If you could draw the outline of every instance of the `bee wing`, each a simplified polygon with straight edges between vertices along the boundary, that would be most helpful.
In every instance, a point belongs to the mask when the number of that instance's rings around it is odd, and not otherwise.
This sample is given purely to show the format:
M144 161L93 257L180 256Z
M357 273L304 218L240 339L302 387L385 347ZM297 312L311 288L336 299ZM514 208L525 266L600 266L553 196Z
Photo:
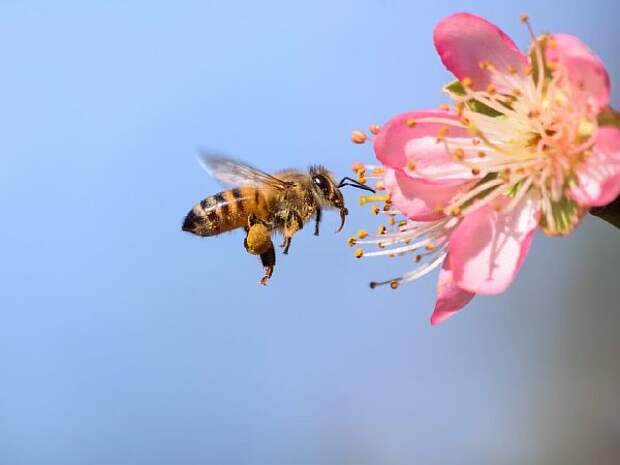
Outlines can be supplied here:
M250 165L237 160L202 153L199 157L199 161L202 167L212 176L222 183L234 186L241 186L270 187L278 189L285 189L289 187L289 183L274 176L268 174Z

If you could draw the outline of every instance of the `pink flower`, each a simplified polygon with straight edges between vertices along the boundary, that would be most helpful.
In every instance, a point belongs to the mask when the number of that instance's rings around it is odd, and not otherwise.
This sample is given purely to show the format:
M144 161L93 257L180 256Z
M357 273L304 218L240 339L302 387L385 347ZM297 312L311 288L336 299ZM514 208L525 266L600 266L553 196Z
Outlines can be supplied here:
M380 250L368 252L358 249L356 255L369 256L414 254L417 269L389 281L393 287L420 277L441 265L437 289L437 301L430 323L437 324L451 316L478 294L502 293L513 281L527 254L534 234L539 227L548 235L565 235L572 231L589 208L608 204L620 194L620 129L598 126L597 115L608 105L609 79L602 62L577 38L562 34L535 37L526 18L533 40L528 54L523 54L502 31L482 18L460 12L444 19L435 27L434 37L435 45L444 64L458 79L443 88L454 101L454 109L409 112L391 118L374 138L374 151L383 166L359 168L359 176L379 179L378 187L384 187L389 195L384 211L394 223L395 214L407 217L390 230L382 229L378 237L354 242L379 245ZM382 199L376 196L364 199L370 201Z

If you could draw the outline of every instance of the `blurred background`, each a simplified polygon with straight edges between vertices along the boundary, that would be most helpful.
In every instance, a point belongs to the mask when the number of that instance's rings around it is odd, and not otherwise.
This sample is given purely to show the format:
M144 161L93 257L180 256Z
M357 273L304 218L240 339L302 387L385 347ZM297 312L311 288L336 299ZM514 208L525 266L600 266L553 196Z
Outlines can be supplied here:
M605 61L614 84L620 80L617 33L620 3L613 1L438 1L421 4L410 1L213 2L209 1L0 1L0 6L0 213L0 464L357 464L616 464L620 453L620 309L616 276L620 254L619 231L592 217L570 238L550 239L538 235L516 282L504 295L476 299L457 316L437 328L428 324L435 293L434 275L398 289L368 289L367 282L408 270L408 261L356 260L344 241L360 227L376 227L367 208L356 207L357 190L345 191L351 213L343 233L334 236L338 215L326 213L320 238L307 229L295 236L289 256L279 255L274 278L265 289L256 284L261 272L257 259L244 253L240 231L205 240L179 231L184 214L200 199L220 189L196 163L196 147L207 147L245 159L267 171L323 163L339 175L349 175L351 161L373 161L371 147L350 144L350 132L412 108L434 108L445 101L439 87L450 79L431 44L433 27L441 17L463 10L482 15L501 27L524 49L530 39L518 16L527 10L537 31L569 32L580 37ZM614 89L611 104L620 107L620 97Z

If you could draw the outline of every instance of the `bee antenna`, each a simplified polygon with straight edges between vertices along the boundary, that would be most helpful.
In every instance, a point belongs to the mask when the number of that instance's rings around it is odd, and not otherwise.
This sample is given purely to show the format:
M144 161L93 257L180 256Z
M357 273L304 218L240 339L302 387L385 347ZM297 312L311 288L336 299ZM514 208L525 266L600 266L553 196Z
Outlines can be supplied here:
M339 188L347 186L355 187L361 189L369 191L373 193L377 192L372 188L363 184L362 184L356 180L349 177L343 177L339 183L337 187Z

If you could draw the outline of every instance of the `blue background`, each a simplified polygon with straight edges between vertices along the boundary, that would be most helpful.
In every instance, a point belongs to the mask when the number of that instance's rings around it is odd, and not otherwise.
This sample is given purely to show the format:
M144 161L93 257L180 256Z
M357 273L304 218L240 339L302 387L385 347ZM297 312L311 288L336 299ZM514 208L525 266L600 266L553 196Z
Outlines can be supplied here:
M578 34L605 62L614 83L620 78L617 32L620 3L612 1L431 2L369 1L341 2L35 1L0 1L0 387L0 464L440 464L615 463L620 452L619 306L617 302L618 234L609 225L589 217L574 235L559 240L536 236L530 256L513 286L504 295L476 299L460 314L439 328L428 325L436 288L434 275L397 290L368 290L367 282L408 270L408 261L355 260L343 241L361 227L377 226L369 211L355 206L358 191L345 192L351 212L345 231L336 237L337 215L327 214L319 239L306 229L296 236L289 256L279 256L274 280L264 289L256 285L261 271L257 259L244 253L241 232L204 240L179 231L183 215L201 198L219 189L195 162L196 147L210 147L247 160L269 171L321 162L340 175L348 175L352 160L373 161L370 147L350 144L349 132L408 109L437 107L444 100L439 86L450 79L432 45L432 29L441 17L465 9L499 24L523 49L530 40L517 15L528 10L536 30Z

